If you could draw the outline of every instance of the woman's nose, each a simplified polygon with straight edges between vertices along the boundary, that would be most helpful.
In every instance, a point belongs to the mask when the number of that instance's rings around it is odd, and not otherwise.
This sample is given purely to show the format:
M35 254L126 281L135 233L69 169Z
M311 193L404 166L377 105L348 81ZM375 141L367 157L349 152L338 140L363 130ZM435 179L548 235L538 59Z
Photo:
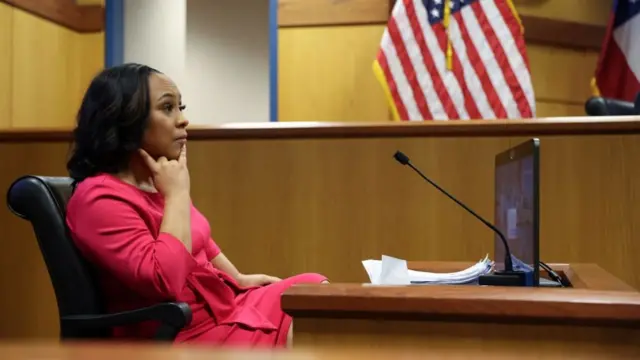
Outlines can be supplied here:
M189 124L189 120L183 115L182 114L179 118L178 125L180 127L187 127Z

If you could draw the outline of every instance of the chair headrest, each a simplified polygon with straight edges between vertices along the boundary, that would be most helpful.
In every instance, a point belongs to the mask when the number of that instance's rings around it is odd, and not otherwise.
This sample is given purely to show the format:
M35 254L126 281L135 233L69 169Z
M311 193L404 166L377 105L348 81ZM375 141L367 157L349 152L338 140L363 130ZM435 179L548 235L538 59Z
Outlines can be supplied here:
M635 115L636 111L632 102L615 99L602 97L590 97L585 104L585 110L588 115L593 116L622 116Z
M30 220L33 219L34 211L40 207L33 206L43 201L42 195L46 193L55 204L60 215L64 216L66 210L66 206L72 192L72 179L67 177L52 177L28 175L16 179L9 188L7 194L7 204L10 210L16 215L22 218Z

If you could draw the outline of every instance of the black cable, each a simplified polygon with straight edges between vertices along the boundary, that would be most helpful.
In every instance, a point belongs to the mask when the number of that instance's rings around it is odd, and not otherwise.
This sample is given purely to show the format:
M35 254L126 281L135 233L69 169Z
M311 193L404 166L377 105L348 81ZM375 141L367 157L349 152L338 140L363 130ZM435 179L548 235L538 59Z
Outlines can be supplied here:
M545 263L541 261L540 262L540 267L544 269L549 275L552 280L558 283L563 287L567 287L562 277L557 274L550 266Z

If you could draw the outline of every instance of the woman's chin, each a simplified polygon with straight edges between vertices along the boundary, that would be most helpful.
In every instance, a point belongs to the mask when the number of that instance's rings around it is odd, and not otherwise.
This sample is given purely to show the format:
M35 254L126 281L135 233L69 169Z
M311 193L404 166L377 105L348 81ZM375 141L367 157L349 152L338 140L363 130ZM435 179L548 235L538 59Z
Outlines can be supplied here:
M175 144L174 144L168 152L168 154L167 158L171 160L178 160L179 157L181 152L182 146L183 145Z
M166 151L162 153L159 157L164 157L168 160L178 160L180 152L173 149L169 150L171 151Z

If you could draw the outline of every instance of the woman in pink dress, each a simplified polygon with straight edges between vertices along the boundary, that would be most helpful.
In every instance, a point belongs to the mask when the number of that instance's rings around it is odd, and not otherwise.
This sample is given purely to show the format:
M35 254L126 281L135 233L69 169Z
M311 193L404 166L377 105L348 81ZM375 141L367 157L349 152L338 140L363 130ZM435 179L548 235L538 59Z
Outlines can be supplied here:
M194 342L220 345L281 347L291 344L292 319L280 309L280 295L295 283L325 283L327 278L318 274L301 274L283 280L263 274L242 274L224 255L211 237L209 223L191 202L186 140L188 122L183 115L184 106L177 86L165 75L147 66L136 64L126 64L105 70L96 76L88 88L79 111L77 127L74 131L74 149L67 166L75 188L67 208L67 222L72 238L82 254L96 266L109 311L120 311L143 307L166 301L176 301L188 303L193 313L192 322L177 335L176 342ZM130 338L145 338L151 336L156 328L151 323L115 329L115 336Z

